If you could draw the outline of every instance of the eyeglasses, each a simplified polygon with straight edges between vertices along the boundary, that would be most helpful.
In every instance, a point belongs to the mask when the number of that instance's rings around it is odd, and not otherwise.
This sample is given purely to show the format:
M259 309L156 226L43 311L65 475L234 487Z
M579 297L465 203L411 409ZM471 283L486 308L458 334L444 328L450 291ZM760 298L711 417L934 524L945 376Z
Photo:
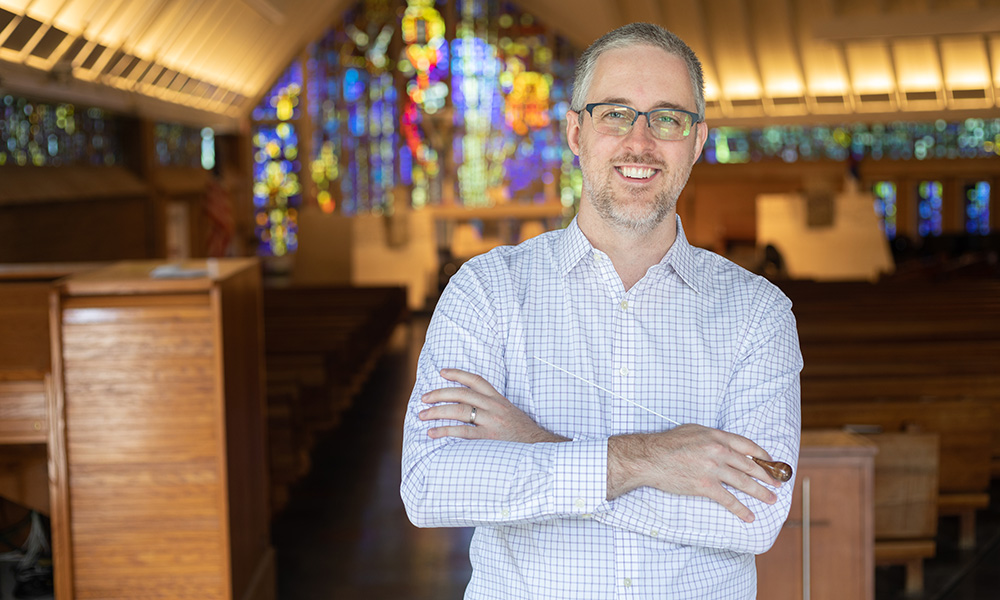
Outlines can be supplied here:
M701 121L701 117L695 113L679 109L659 109L643 112L625 105L610 103L592 103L585 106L585 110L590 113L594 130L598 133L615 136L626 136L632 129L639 116L646 116L647 124L655 138L666 141L675 141L685 139L690 135L693 125Z

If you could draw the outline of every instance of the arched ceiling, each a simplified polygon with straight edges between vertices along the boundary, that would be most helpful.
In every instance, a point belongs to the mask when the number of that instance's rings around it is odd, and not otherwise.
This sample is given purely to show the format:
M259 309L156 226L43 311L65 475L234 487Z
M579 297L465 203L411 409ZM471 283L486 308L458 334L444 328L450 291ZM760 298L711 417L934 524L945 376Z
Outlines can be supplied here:
M1000 0L529 0L521 0L524 8L581 49L612 27L639 20L661 23L689 42L705 63L709 119L711 123L814 122L853 119L1000 117ZM237 127L294 56L332 25L355 0L0 0L0 92L88 103L124 111L224 129Z

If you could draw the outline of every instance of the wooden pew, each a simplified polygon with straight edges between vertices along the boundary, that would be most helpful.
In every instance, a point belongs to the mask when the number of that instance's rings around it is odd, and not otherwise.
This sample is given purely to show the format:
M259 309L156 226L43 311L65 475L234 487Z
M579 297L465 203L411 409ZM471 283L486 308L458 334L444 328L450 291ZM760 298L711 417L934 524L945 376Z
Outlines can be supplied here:
M266 288L263 297L265 340L265 362L271 454L272 510L279 511L287 502L289 486L309 471L309 453L316 434L335 428L353 397L361 388L396 327L408 317L406 290L400 287L296 286Z
M995 425L985 451L992 456L991 473L1000 477L1000 291L1000 281L993 279L955 279L944 283L922 280L873 284L851 283L779 282L782 289L793 301L805 366L802 373L802 404L879 399L968 398L988 400L995 405L992 421Z
M47 379L8 379L12 374L0 371L0 472L0 496L8 500L46 515L50 514L50 495L47 448L49 433L48 407L49 391Z
M989 489L991 476L989 455L982 450L989 448L993 427L994 406L990 401L972 399L937 399L920 401L894 400L866 401L845 401L802 404L803 428L876 427L887 433L906 431L939 434L940 448L937 507L939 515L957 515L960 519L960 547L967 548L975 545L975 512L989 505Z
M60 452L49 453L50 439L49 403L51 399L48 377L51 371L51 354L49 312L53 283L63 277L96 269L103 265L98 263L40 263L36 264L0 264L0 497L48 516L51 511L57 480L50 477L50 461L56 474L64 467Z
M905 569L905 592L909 595L921 594L924 590L923 561L935 555L938 515L939 435L924 433L882 433L863 435L879 447L874 462L874 522L875 534L874 557L876 565L903 565Z
M363 383L396 326L407 317L405 289L400 287L357 288L334 286L330 287L294 287L265 289L264 296L265 345L268 382L298 383L307 393L302 397L303 407L309 422L320 428L335 425L338 412L344 409ZM317 387L325 398L314 398Z

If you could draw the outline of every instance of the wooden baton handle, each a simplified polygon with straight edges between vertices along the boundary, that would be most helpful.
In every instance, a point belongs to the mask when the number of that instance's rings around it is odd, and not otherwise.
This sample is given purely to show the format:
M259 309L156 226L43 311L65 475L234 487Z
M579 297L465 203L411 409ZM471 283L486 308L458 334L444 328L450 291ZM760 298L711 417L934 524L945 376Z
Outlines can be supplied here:
M752 456L750 458L756 463L766 470L773 478L781 482L785 482L789 481L792 475L792 467L786 463L777 461L768 461Z

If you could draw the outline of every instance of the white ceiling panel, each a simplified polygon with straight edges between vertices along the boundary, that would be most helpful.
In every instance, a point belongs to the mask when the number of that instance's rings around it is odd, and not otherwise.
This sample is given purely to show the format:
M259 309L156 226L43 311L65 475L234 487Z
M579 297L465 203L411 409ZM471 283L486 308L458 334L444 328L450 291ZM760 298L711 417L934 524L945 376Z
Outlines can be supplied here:
M520 0L520 6L581 49L608 30L631 20L657 21L676 32L697 51L705 67L709 118L716 123L770 122L783 119L802 121L868 117L996 115L1000 80L1000 0ZM313 39L335 24L355 0L0 0L0 91L81 99L121 110L150 110L198 123L237 127L292 59Z
M941 62L936 40L925 37L915 37L894 41L892 45L892 55L894 62L898 87L902 92L941 90L943 83L943 78L940 66Z

